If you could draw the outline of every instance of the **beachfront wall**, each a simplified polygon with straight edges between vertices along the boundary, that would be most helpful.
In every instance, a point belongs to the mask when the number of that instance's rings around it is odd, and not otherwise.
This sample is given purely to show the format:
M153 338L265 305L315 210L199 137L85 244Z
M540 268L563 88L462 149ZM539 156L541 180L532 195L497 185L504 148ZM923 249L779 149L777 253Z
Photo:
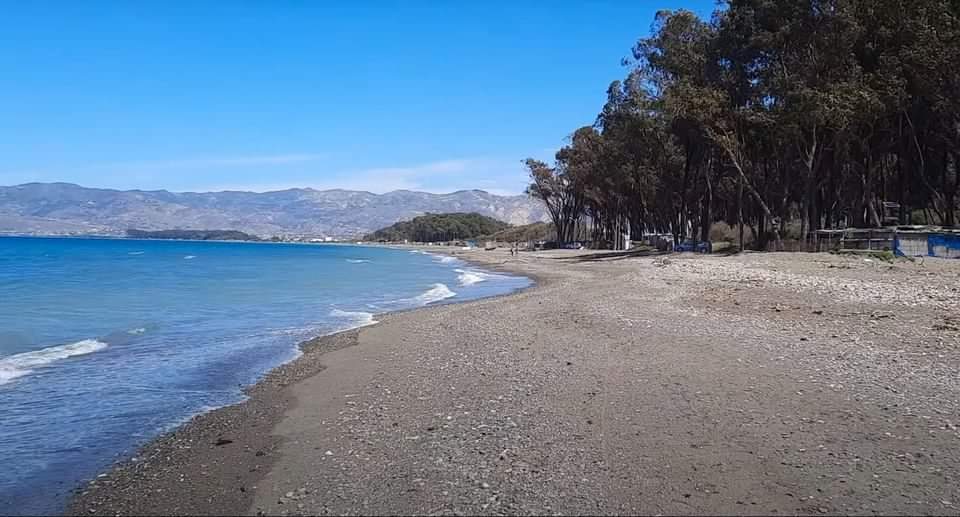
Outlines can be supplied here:
M853 251L893 251L897 256L915 257L926 256L946 258L960 258L960 230L917 227L888 227L868 229L851 228L836 230L818 230L815 234L814 251L825 252L840 250Z
M874 228L870 229L848 228L839 230L818 230L815 234L815 244L813 249L820 252L839 250L849 250L882 251L895 249L895 242L898 232L895 228ZM801 241L800 246L805 246Z
M928 238L928 254L932 256L948 258L960 258L960 234L931 234Z
M946 258L960 258L960 233L939 233L933 233L912 232L908 233L898 233L894 241L894 248L898 256L926 256Z
M897 255L912 257L928 255L928 233L901 233L897 235L895 242L895 250Z

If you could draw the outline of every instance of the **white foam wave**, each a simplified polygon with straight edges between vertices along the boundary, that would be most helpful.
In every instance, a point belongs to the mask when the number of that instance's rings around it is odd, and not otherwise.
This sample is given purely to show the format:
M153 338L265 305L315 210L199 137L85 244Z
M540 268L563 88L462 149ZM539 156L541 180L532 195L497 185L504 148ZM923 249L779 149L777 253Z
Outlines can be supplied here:
M185 260L191 260L196 258L196 256L194 255L187 255L182 258Z
M367 259L347 259L345 260L349 263L359 264L364 263L368 263L372 262L371 260Z
M459 262L458 258L452 256L442 255L434 255L433 257L435 261L446 264L450 264Z
M350 329L358 328L373 325L378 323L374 318L374 314L369 312L355 311L344 311L339 309L335 309L330 312L330 316L340 319L350 320L351 324Z
M108 348L106 343L93 339L87 339L72 344L56 346L9 356L0 359L0 385L5 384L15 379L29 374L36 368L45 367L55 362L71 357L93 353Z
M456 296L456 293L450 290L445 284L439 283L433 285L433 287L422 294L410 300L417 303L420 305L426 305L444 300Z
M132 329L127 331L128 334L133 335L141 335L145 333L146 333L146 328L138 328Z
M488 280L489 276L483 273L474 271L468 271L460 269L454 270L459 273L458 279L461 286L468 286Z
M146 252L142 251L132 251L134 252L129 252L128 255L132 255L134 256L138 255L142 255Z

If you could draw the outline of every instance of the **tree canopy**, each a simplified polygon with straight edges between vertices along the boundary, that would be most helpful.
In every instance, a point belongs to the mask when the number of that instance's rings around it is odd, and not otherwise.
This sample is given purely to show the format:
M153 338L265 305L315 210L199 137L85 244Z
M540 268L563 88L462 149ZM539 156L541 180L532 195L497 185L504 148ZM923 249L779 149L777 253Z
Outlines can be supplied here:
M212 240L235 241L260 241L259 237L239 231L231 230L166 230L149 231L134 229L128 229L126 233L128 237L138 239L190 240Z
M707 240L713 222L749 225L762 248L770 238L778 242L789 227L803 240L815 229L848 226L867 227L918 222L957 225L960 174L960 3L955 0L726 0L708 21L686 10L658 12L649 35L639 40L624 63L628 69L625 79L612 82L594 124L574 130L568 144L557 152L554 165L527 159L531 183L528 193L544 201L562 240L568 240L578 226L589 224L595 239L617 243L626 229Z
M376 231L364 238L369 241L381 241L396 242L406 240L416 242L437 242L470 239L493 234L509 227L507 223L476 213L449 213L445 214L427 214L416 217L409 221L402 221Z

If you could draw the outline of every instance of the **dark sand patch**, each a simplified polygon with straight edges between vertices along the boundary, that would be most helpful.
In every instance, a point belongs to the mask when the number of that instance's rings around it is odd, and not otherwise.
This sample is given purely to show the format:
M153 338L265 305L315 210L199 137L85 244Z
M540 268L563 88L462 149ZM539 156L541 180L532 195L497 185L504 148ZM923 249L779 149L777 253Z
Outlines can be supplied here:
M300 345L303 355L293 361L272 370L260 381L246 389L247 400L194 417L190 421L144 445L133 458L120 463L104 474L78 489L67 510L66 514L107 514L142 515L175 514L236 515L245 513L251 504L256 485L277 459L276 452L280 439L271 432L293 400L290 385L324 370L323 354L357 344L358 329L312 339Z

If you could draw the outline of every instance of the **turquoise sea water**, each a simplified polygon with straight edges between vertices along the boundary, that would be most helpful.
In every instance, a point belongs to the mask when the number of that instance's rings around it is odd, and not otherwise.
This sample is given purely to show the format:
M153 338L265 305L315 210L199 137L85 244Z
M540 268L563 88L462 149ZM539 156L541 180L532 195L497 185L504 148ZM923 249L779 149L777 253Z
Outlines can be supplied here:
M297 344L311 337L373 323L378 313L502 294L528 286L529 279L480 271L452 258L402 250L355 246L83 239L0 238L0 458L0 514L34 514L60 511L71 490L151 438L198 413L242 400L241 388L272 368L297 356Z

